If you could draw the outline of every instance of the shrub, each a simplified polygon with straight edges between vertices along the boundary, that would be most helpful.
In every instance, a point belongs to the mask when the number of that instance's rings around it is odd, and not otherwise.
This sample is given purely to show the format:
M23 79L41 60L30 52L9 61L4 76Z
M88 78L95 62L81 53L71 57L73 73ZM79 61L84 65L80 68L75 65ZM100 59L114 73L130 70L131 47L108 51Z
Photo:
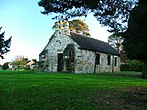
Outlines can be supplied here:
M130 68L128 64L121 64L120 67L120 71L130 71Z
M122 71L135 71L139 72L143 71L143 62L138 60L129 60L128 59L127 64L121 64L120 69Z
M140 72L138 71L143 71L143 62L138 60L129 60L128 63L129 66L131 71L135 71Z
M2 65L3 70L7 70L9 68L8 64L10 63L7 62L5 63L4 63L3 67Z

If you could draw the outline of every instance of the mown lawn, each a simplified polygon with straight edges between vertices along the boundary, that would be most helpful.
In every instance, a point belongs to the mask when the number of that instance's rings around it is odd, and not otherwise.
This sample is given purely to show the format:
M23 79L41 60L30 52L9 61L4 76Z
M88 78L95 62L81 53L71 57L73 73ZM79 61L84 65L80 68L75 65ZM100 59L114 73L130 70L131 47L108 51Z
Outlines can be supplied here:
M0 110L147 110L147 79L142 79L138 76L140 73L129 72L113 73L115 74L110 73L88 74L74 74L52 73L35 72L25 71L0 71Z

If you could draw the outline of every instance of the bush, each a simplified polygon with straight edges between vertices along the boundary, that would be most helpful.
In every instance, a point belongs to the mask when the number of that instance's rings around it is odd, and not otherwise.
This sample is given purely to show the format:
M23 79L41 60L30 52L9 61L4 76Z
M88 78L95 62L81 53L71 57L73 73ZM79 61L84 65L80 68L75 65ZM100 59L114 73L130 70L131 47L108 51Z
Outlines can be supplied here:
M129 60L128 59L127 64L121 64L120 69L122 71L135 71L139 72L143 71L143 62L138 60Z
M120 67L120 71L130 71L130 68L128 64L121 64Z
M8 64L10 63L7 62L5 63L4 63L3 67L2 65L3 70L7 70L9 68Z
M130 60L128 63L129 66L131 71L137 71L138 72L143 71L143 62L138 60Z

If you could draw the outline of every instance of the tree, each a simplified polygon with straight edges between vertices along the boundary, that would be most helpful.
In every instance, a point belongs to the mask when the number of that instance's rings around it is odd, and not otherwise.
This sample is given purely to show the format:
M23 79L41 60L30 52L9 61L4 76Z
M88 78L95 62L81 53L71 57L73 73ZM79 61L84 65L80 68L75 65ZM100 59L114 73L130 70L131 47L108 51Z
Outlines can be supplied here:
M137 7L133 8L135 9L131 12L130 18L128 22L128 27L127 31L122 34L125 39L124 38L124 43L123 43L125 51L126 51L126 54L129 59L136 59L144 61L144 68L143 72L142 77L147 78L147 19L146 15L147 11L147 1L145 0L140 0L140 1Z
M7 70L9 68L8 64L9 66L9 62L5 62L2 67L4 69L2 70Z
M90 36L88 25L81 20L77 19L77 20L68 21L69 25L69 27L70 31L71 31L81 34L85 36ZM53 29L56 28L56 22L55 25L54 24Z
M74 17L86 16L91 12L92 12L94 16L99 22L105 26L109 26L110 28L110 30L108 31L114 32L123 31L127 29L126 25L126 21L127 23L129 17L129 13L135 5L135 0L91 0L93 1L89 0L41 0L38 4L45 9L40 13L45 14L50 14L55 13L58 15L53 18L54 19L59 19L63 16L68 19Z
M88 25L81 20L78 19L76 20L69 21L69 24L70 30L78 33L86 36L90 36Z
M126 57L124 49L122 44L124 40L124 38L120 35L116 33L114 33L108 37L108 42L113 48L117 50L120 55L121 59L121 63L126 63L127 61L127 57Z
M120 53L120 52L122 49L122 44L123 40L122 36L117 35L117 34L114 33L108 37L108 43Z
M11 38L13 37L11 37L7 40L4 39L4 36L5 32L1 32L3 33L0 33L0 56L3 60L4 58L4 54L5 54L11 50L9 50L10 48L11 42ZM0 32L2 28L3 27L0 27Z
M28 63L28 58L26 58L23 56L16 56L16 57L12 63L13 67L18 70L24 70L26 67L27 61Z

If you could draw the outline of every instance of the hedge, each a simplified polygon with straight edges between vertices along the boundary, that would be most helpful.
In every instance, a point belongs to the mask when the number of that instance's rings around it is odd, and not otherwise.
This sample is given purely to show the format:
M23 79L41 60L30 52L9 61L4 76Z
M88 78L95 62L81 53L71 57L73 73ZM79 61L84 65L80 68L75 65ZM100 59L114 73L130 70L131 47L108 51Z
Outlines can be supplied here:
M122 71L135 71L139 72L143 71L143 62L138 60L127 60L129 61L125 64L121 64L120 69Z

